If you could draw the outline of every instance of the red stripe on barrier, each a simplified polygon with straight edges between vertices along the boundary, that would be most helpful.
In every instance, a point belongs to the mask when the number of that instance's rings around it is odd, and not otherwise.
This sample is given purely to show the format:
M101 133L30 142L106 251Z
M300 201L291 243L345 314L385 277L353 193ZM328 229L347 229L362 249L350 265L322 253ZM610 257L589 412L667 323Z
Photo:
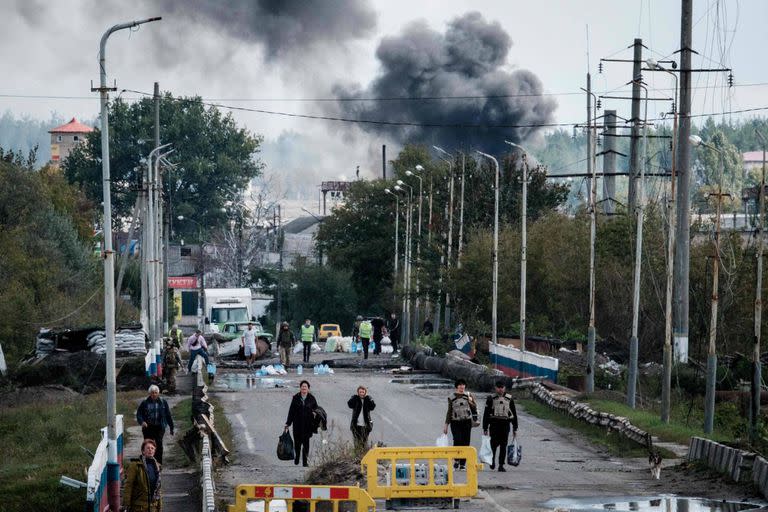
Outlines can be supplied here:
M311 487L293 487L293 499L311 499Z
M349 489L345 488L330 488L330 499L345 500L349 499Z
M259 498L269 498L273 497L273 488L270 486L261 486L257 487L254 487L254 497Z

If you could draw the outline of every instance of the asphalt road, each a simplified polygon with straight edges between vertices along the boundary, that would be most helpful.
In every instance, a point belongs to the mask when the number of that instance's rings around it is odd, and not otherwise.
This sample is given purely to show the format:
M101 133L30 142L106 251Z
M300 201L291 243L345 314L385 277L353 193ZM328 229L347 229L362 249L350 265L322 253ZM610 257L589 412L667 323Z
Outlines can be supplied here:
M360 383L366 385L377 406L373 414L374 427L370 440L382 441L388 446L433 446L441 431L446 411L446 398L452 389L425 389L413 384L392 383L393 376L390 372L367 370L337 370L335 375L288 374L288 387L261 387L261 381L253 379L246 383L244 373L235 371L217 376L218 382L210 391L220 402L235 432L234 462L219 473L217 488L219 497L233 496L234 485L241 483L301 483L307 470L277 459L275 453L278 437L282 431L291 397L297 391L298 381L303 377L311 382L311 391L329 414L329 440L340 437L352 438L349 430L350 412L346 403ZM543 504L552 498L645 496L686 491L686 483L663 473L661 481L651 481L646 460L612 458L571 432L529 415L518 407L520 423L518 437L523 449L522 464L503 473L487 469L479 475L480 496L460 505L463 510L495 510L499 511L552 510ZM481 431L473 428L472 443L479 450ZM237 390L226 390L223 386L230 377L234 387L255 386ZM310 453L316 452L321 439L316 435L312 440ZM485 396L481 394L478 402L483 405Z

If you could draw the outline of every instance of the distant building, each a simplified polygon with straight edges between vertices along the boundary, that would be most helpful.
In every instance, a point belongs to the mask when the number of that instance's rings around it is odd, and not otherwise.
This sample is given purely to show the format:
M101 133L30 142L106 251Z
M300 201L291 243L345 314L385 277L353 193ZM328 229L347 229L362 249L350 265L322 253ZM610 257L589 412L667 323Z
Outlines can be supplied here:
M51 163L57 166L69 156L70 152L79 144L86 140L86 135L94 130L92 127L82 124L73 117L70 122L49 131L51 135Z
M318 261L315 237L320 225L322 218L311 216L299 217L284 225L282 229L284 235L283 244L283 264L284 268L292 268L296 259L301 258L311 261Z
M743 166L745 170L748 170L762 167L763 159L763 151L749 151L742 154L743 162Z

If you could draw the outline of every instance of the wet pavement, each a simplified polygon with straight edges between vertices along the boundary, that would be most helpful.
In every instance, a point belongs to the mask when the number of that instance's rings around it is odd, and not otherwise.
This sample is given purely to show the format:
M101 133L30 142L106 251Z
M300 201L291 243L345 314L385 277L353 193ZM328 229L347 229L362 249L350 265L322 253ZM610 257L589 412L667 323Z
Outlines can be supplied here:
M554 510L583 511L605 511L662 512L734 512L750 510L764 510L754 503L672 496L658 496L654 497L616 497L608 499L604 498L556 499L547 501L543 505Z

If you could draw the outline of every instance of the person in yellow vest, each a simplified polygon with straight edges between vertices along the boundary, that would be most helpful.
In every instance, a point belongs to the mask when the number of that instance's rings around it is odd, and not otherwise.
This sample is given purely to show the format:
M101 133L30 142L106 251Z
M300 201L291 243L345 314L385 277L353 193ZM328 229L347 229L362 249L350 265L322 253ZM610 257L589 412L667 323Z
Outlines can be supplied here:
M364 359L368 359L368 355L370 340L372 336L373 330L372 323L368 320L362 320L359 326L359 337L363 347Z
M303 363L309 363L312 345L316 340L316 333L315 328L312 324L310 319L306 319L300 330L300 335L303 346Z

